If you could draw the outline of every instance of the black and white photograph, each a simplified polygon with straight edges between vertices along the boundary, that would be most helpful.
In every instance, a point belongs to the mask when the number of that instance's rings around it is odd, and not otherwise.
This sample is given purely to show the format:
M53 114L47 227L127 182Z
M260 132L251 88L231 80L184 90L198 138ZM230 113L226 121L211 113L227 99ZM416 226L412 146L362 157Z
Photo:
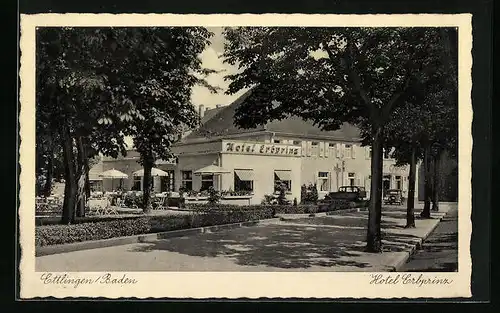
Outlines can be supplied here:
M104 22L98 15L74 23L66 16L24 16L27 31L21 35L21 97L21 136L33 137L21 144L21 164L25 165L21 178L21 239L23 257L21 271L30 295L115 296L194 296L202 288L202 296L219 295L217 285L243 296L258 296L262 285L246 295L242 288L263 282L278 295L292 291L291 283L312 286L334 280L343 282L318 293L324 296L355 294L368 297L393 296L410 296L469 295L470 261L469 253L471 196L470 173L471 147L470 16L460 15L441 20L437 14L424 19L399 15L400 20L375 18L372 25L340 16L332 26L292 16L284 26L278 15L267 24L251 16L226 18L206 15L206 21L172 15L161 23L143 14L137 24ZM312 289L297 291L315 297Z

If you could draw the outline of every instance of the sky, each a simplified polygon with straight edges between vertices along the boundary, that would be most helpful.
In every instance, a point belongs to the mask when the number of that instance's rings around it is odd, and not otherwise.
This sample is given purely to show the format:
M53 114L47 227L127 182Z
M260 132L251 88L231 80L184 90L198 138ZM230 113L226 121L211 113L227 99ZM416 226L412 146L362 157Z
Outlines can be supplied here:
M210 92L207 88L199 86L193 87L192 91L191 100L197 110L201 104L206 108L214 108L218 104L225 106L228 105L235 100L247 90L243 90L233 95L226 95L225 92L229 86L229 82L224 81L224 76L230 74L236 73L238 69L236 66L232 66L228 64L224 64L220 56L224 51L224 44L223 27L208 27L207 29L215 35L210 39L211 43L200 56L203 68L213 69L221 72L219 73L210 74L206 79L211 85L220 87L222 89L216 94ZM133 142L131 137L126 137L125 140L126 144L129 148L133 147Z
M228 64L224 64L220 56L224 51L224 37L222 33L222 27L208 27L208 30L215 34L211 39L211 43L200 56L202 62L202 66L206 68L221 71L220 73L215 73L208 76L207 80L211 85L220 87L222 90L215 94L211 93L208 89L200 86L195 86L192 91L191 100L196 107L203 105L207 108L214 108L217 104L224 105L228 105L246 91L243 90L234 95L226 95L225 92L229 84L229 82L224 81L224 76L230 74L237 72L237 67Z

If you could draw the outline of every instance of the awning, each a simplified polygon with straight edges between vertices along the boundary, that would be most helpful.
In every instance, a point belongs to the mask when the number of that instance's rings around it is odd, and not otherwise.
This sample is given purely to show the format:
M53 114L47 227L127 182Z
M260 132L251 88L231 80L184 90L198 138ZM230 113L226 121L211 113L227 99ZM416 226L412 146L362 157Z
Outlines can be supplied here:
M254 175L253 170L235 170L235 174L238 176L241 181L253 181L254 179Z
M210 165L205 167L204 167L195 171L194 172L195 175L199 175L216 174L220 174L229 173L231 172L219 166L214 165Z
M291 175L291 171L287 170L276 170L275 173L281 181L290 181L292 180Z
M168 173L157 168L152 168L151 171L151 175L152 177L159 176L168 176ZM133 173L133 176L139 177L143 177L144 175L144 168Z

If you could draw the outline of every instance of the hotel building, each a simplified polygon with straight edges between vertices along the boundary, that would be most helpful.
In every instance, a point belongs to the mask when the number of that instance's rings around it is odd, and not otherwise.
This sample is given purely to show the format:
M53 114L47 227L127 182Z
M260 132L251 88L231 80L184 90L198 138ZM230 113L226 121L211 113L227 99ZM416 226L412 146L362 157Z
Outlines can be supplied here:
M205 109L200 105L201 124L197 129L185 135L172 149L177 159L170 161L158 161L156 167L169 173L169 177L154 177L153 187L156 192L187 190L202 191L211 186L218 190L229 191L236 195L226 197L228 202L241 203L259 204L265 196L276 192L275 186L279 181L287 186L287 199L301 201L301 185L315 184L320 198L342 186L349 185L361 186L370 192L370 148L361 146L360 131L355 127L346 123L338 131L323 131L311 123L296 117L270 122L264 126L251 129L239 129L233 123L235 110L249 96L250 90L228 106L218 106L213 109ZM140 190L142 186L141 178L132 176L133 172L140 169L137 152L131 150L125 158L112 159L104 158L102 164L103 171L114 168L128 174L129 178L124 181L123 188ZM383 189L401 189L405 198L408 190L408 166L398 167L386 152L383 163ZM110 190L111 182L104 180L104 190Z

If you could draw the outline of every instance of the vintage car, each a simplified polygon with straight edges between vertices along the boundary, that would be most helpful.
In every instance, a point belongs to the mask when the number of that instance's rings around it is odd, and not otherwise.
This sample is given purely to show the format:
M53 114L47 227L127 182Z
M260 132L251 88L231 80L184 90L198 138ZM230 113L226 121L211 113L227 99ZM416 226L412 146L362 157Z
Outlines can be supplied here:
M384 198L384 203L387 204L395 204L400 205L403 203L403 199L402 192L401 190L394 189L390 189L386 191Z
M318 202L320 210L327 208L327 210L332 210L349 208L351 205L364 202L366 200L367 194L364 188L360 186L343 186L338 188L338 192L331 192L326 195L323 199Z
M336 199L347 199L351 201L357 202L365 200L367 194L364 188L365 187L357 186L343 186L339 187L338 192L330 192L327 196L326 194L325 198Z

